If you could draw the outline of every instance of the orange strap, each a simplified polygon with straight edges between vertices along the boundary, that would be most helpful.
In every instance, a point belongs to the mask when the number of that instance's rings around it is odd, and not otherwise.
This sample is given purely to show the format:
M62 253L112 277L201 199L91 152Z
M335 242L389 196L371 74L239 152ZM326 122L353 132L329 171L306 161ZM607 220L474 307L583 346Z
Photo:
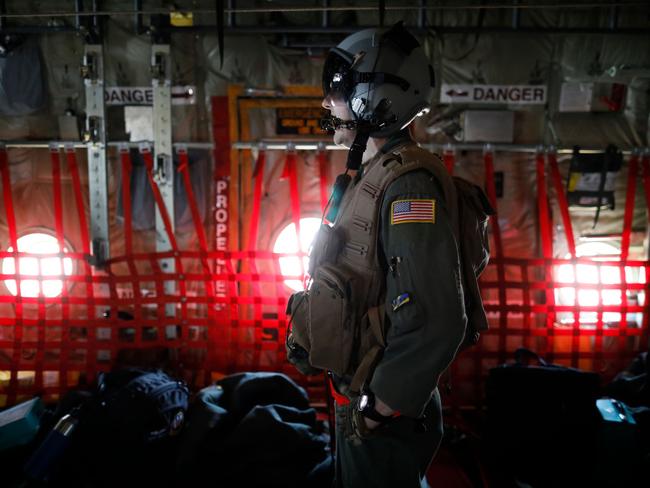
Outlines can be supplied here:
M345 396L339 392L334 385L331 376L328 376L328 382L331 394L335 401L338 406L344 406L350 404L350 400Z

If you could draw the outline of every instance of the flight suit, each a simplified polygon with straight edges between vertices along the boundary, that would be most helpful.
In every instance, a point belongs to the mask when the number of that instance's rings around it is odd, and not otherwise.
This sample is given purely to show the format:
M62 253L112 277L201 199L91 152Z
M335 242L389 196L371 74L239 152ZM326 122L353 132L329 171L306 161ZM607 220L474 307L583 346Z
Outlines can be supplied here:
M337 486L358 488L391 487L418 487L442 439L442 410L437 385L440 376L453 359L464 337L467 320L465 313L458 248L441 186L428 171L419 169L400 176L386 188L381 208L378 251L385 274L386 303L385 311L389 324L386 340L387 345L370 381L370 391L401 415L371 432L369 436L361 439L349 436L349 421L354 402L350 405L337 405ZM401 220L395 218L395 202L434 200L434 222ZM376 157L380 157L397 145L412 143L401 133L386 144ZM334 378L340 391L345 391L347 378ZM355 184L364 180L362 171Z

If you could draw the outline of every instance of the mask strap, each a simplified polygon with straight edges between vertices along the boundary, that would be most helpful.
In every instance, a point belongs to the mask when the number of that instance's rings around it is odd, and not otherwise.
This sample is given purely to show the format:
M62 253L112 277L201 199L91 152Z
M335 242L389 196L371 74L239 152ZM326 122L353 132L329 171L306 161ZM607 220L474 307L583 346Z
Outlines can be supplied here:
M363 131L359 130L356 135L348 154L347 162L346 166L348 169L357 171L361 167L362 157L364 152L365 152L370 134L368 131Z

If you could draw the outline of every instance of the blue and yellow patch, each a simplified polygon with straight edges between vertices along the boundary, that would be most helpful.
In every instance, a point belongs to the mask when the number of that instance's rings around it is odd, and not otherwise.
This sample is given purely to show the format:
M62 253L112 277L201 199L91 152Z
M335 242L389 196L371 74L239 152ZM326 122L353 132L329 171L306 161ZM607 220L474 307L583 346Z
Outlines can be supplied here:
M410 296L408 293L403 293L398 296L394 299L393 299L391 303L393 312L397 310L411 301Z
M407 200L397 200L391 203L391 225L410 223L435 223L435 199L409 199Z

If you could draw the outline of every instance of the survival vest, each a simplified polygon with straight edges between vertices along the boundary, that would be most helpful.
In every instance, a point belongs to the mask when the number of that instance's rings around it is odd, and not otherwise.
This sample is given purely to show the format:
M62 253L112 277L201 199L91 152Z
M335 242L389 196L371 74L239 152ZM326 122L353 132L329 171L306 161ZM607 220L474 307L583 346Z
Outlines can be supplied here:
M309 362L313 367L332 371L339 376L350 376L349 395L357 395L371 375L386 345L385 300L385 272L378 253L380 214L385 191L394 180L408 172L424 169L430 172L440 184L459 248L465 306L468 322L463 347L477 342L481 331L488 327L477 280L489 260L489 243L487 233L488 216L493 212L482 190L477 186L459 177L451 177L438 157L409 141L386 154L378 155L366 164L363 176L357 184L347 189L340 204L339 212L332 226L323 225L315 240L310 258L311 288L288 306L292 316L294 340L309 353Z

